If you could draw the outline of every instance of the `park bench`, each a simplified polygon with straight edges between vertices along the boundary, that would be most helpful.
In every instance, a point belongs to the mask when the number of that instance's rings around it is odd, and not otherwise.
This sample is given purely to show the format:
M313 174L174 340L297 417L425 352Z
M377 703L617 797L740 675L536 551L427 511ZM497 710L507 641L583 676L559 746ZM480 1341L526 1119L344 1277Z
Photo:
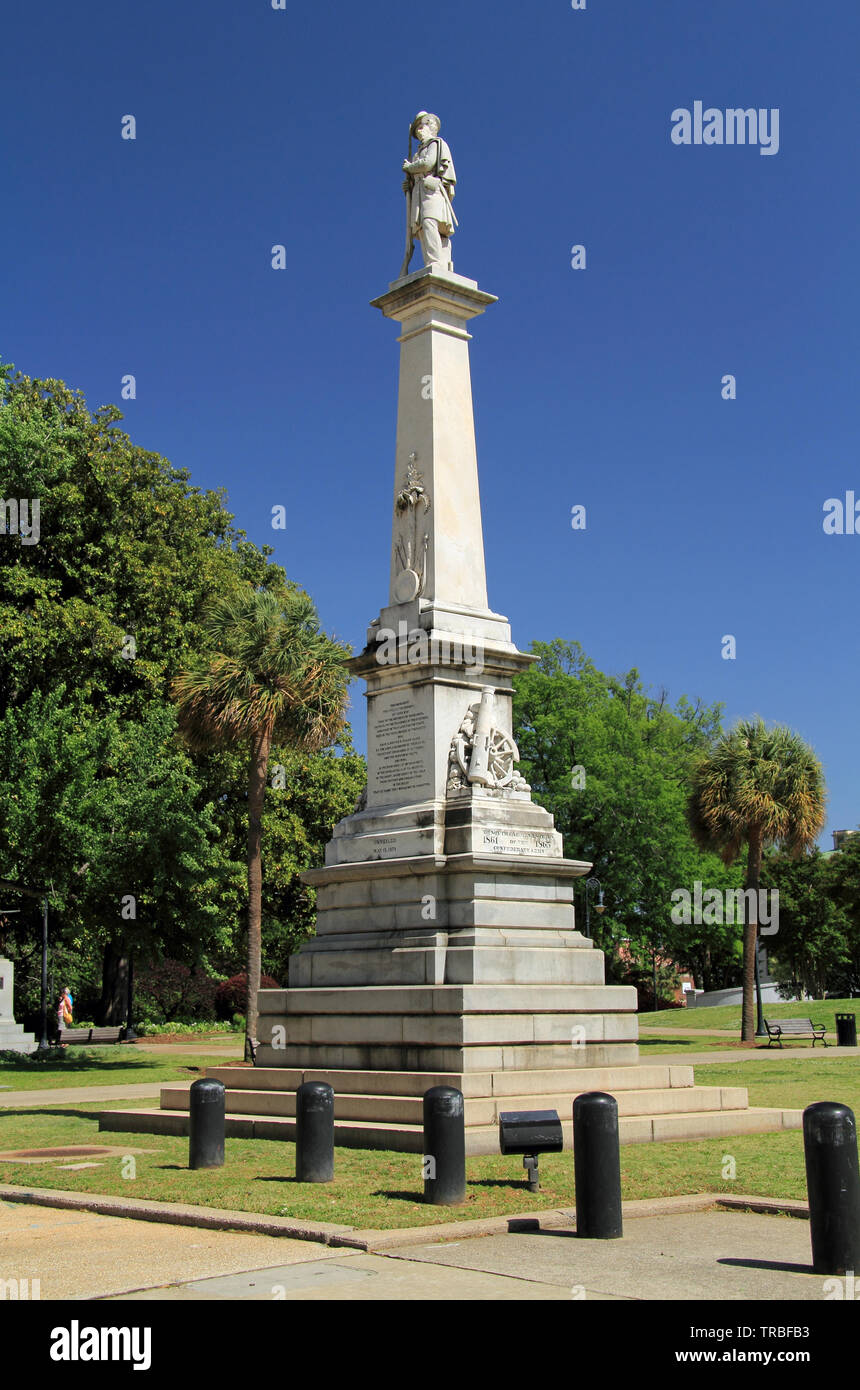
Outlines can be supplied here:
M774 1041L778 1041L781 1048L783 1037L811 1037L815 1046L816 1041L822 1041L827 1048L828 1044L825 1038L826 1026L822 1024L814 1024L811 1018L792 1018L786 1019L764 1020L769 1039L768 1047L772 1046Z
M59 1044L103 1044L120 1043L125 1030L123 1026L110 1026L112 1027L75 1028L59 1030Z

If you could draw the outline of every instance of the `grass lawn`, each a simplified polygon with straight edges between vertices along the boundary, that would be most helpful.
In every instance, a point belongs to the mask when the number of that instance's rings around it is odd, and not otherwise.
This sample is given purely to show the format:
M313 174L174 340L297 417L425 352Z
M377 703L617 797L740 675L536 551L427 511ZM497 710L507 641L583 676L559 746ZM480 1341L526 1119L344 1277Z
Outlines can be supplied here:
M8 1094L8 1090L24 1091L95 1086L154 1083L193 1079L204 1074L206 1066L232 1064L233 1059L218 1055L167 1053L163 1056L154 1051L138 1051L134 1045L124 1046L108 1046L92 1049L70 1047L64 1058L57 1061L0 1065L0 1087L6 1088L1 1094Z
M741 1005L673 1009L639 1014L640 1026L655 1027L705 1029L735 1029L740 1036L741 1024ZM854 1012L860 1019L860 998L794 1003L777 1002L763 1005L763 1012L766 1019L801 1017L811 1017L815 1023L824 1023L828 1031L828 1041L836 1038L835 1013Z
M157 1135L98 1132L97 1115L107 1105L82 1104L71 1110L0 1112L1 1149L47 1147L58 1144L97 1144L152 1151L136 1157L136 1178L123 1180L119 1155L105 1160L102 1167L75 1171L44 1165L0 1161L0 1182L222 1207L365 1227L396 1228L574 1205L573 1163L570 1151L541 1159L541 1193L528 1193L518 1158L483 1156L467 1160L468 1198L464 1206L449 1208L423 1206L420 1155L341 1149L336 1150L336 1179L332 1185L307 1185L294 1182L294 1145L286 1142L227 1139L225 1168L198 1172L187 1170L188 1139ZM802 1138L799 1131L664 1144L622 1146L623 1195L631 1199L703 1192L732 1192L804 1199L806 1195ZM788 1057L778 1062L713 1063L696 1067L697 1084L746 1085L751 1104L800 1108L816 1100L840 1100L860 1113L860 1068L849 1061L817 1060L796 1064ZM735 1160L735 1180L722 1178L728 1156Z

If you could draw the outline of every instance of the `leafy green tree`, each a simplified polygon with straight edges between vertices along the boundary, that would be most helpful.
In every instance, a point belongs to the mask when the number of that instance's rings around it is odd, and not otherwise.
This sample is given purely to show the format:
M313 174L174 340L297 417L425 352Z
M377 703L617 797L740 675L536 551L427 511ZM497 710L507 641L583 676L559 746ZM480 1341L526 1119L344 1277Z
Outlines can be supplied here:
M842 916L844 936L844 955L840 964L833 969L828 980L830 992L845 997L860 995L860 833L855 832L844 840L840 849L827 856L825 872L828 893Z
M514 728L523 770L537 800L553 813L569 857L589 861L604 890L606 911L601 919L592 913L591 927L597 941L607 952L607 965L616 978L627 978L629 957L670 956L677 964L691 967L705 988L719 987L734 967L734 929L703 926L678 928L671 918L672 892L699 879L718 886L737 879L714 855L703 855L691 841L685 814L691 768L696 754L709 747L719 729L720 707L680 699L672 709L664 693L654 699L644 690L635 669L620 679L601 673L574 642L533 643L538 661L515 680ZM584 883L580 879L578 919L584 925Z
M301 871L324 863L324 851L335 823L354 811L366 781L366 760L353 750L347 729L340 735L338 748L314 754L283 747L273 747L263 818L262 857L263 969L286 984L289 958L315 931L316 890L300 881Z
M735 861L745 844L747 848L746 889L752 889L758 902L764 848L775 843L796 857L811 848L824 823L825 786L821 764L807 744L789 729L779 725L769 729L761 719L741 721L696 763L687 812L693 837L702 849L719 853L726 864ZM743 974L743 1041L755 1040L754 979L758 931L758 911L745 899Z
M248 1008L246 1024L246 1056L257 1030L257 998L261 969L262 871L261 849L267 772L272 748L277 741L295 750L315 752L332 744L344 728L348 674L345 662L347 650L320 631L315 607L306 595L286 589L276 595L249 587L213 602L203 621L211 647L176 676L173 687L182 729L191 746L242 745L249 750L247 867L248 881Z
M68 701L96 715L114 707L126 717L141 717L155 699L167 703L170 683L188 653L202 647L199 613L208 597L247 581L256 587L277 588L285 582L282 569L266 562L272 548L256 549L233 525L221 493L192 488L188 472L133 444L117 425L122 413L112 405L90 414L82 394L55 380L33 380L6 370L0 380L0 496L41 500L39 543L24 546L16 536L0 537L0 713L11 702L65 683Z
M154 847L175 845L182 858L151 859L152 879L141 848L135 796L158 803L145 769L160 716L171 721L169 687L184 661L205 644L198 617L206 600L242 586L278 590L285 582L284 572L234 528L222 495L193 488L188 473L134 444L118 426L122 414L112 405L91 413L82 395L56 380L31 380L0 363L0 496L40 500L39 543L24 546L18 536L0 535L0 722L13 710L30 709L29 733L13 721L4 734L26 758L16 782L15 762L6 762L8 794L6 838L0 837L0 872L52 884L52 941L104 953L106 1001L122 997L122 969L132 928L117 917L108 889L118 879L135 878L142 910L135 937L157 950L159 937L180 936L191 959L225 938L225 919L214 930L214 915L229 910L235 872L232 845L215 834L225 804L208 793L182 749L169 750L171 735L163 733L157 775L186 781L187 811L214 852L189 849L192 829L168 820L164 839L158 833L156 805L148 823ZM144 926L154 886L164 887L157 922ZM168 884L160 869L178 869ZM89 865L85 884L78 873L83 862ZM125 784L114 769L125 766Z
M816 847L797 858L772 852L763 861L763 877L779 894L778 934L768 939L768 958L772 971L784 994L790 998L799 993L808 998L824 997L837 977L850 962L848 936L850 924L847 906L839 903L834 894L836 876L829 866L829 861Z
M241 877L241 862L230 863L222 850L215 806L200 784L191 759L177 740L174 709L153 707L142 722L121 720L114 712L87 724L68 703L64 686L45 695L36 691L17 709L8 709L0 720L0 877L48 892L54 940L59 935L75 951L104 958L103 1022L120 1022L125 1016L125 963L131 948L146 956L183 953L198 961L209 951L224 949L227 937L221 903L225 879ZM20 925L32 936L28 918Z

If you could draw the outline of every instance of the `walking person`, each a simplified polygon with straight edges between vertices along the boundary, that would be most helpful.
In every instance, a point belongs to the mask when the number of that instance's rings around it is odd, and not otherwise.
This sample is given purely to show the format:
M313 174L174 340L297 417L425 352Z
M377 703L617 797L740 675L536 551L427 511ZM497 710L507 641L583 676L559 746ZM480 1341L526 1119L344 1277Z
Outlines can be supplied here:
M64 987L59 999L57 1013L58 1039L63 1047L67 1045L61 1042L60 1033L65 1028L70 1028L73 1022L72 1001L72 997L68 987Z

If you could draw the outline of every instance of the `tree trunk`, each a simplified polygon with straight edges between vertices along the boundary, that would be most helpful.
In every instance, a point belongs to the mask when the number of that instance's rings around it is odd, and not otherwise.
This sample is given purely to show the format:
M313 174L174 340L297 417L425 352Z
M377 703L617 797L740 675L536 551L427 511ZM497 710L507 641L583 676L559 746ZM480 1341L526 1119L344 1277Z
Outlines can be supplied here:
M251 1060L250 1040L257 1038L258 1016L257 996L260 987L261 965L261 909L262 887L261 856L262 818L271 735L266 732L256 737L252 745L249 776L248 813L248 952L247 975L248 992L246 1018L245 1061Z
M754 905L750 906L746 896L744 911L743 969L742 1041L751 1042L755 1041L755 956L758 932L758 898L762 858L762 840L759 830L753 830L750 836L745 887L755 891Z
M102 1027L121 1024L126 1020L128 977L128 959L124 945L120 942L109 942L104 949L103 960L103 975L99 1022Z

